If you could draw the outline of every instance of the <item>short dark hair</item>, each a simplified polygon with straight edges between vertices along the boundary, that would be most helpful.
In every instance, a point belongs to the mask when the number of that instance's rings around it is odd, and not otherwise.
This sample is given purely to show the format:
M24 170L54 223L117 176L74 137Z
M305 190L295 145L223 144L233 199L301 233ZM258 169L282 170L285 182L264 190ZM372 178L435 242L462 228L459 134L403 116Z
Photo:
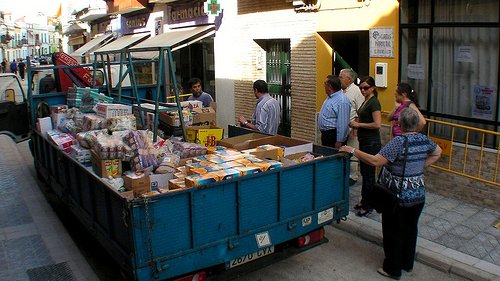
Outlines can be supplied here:
M253 84L253 89L260 93L268 93L268 84L263 80L256 80Z
M337 76L333 75L328 75L327 78L327 83L331 86L335 93L336 92L340 90L341 90L341 82L339 78Z
M199 83L201 84L201 79L196 77L191 78L188 82L188 87L191 89L193 85Z

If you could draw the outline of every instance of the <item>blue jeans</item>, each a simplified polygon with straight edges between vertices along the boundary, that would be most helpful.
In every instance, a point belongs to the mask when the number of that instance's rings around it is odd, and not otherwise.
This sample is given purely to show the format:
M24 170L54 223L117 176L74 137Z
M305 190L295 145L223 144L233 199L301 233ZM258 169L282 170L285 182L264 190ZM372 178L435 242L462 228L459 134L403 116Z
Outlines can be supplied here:
M366 201L375 183L376 179L376 168L361 161L360 162L360 172L362 176L362 182L361 199L360 204L363 205L363 209L372 211L372 207L368 205ZM367 140L359 139L359 149L364 152L369 154L376 155L380 151L381 147L381 143L380 139L376 140Z

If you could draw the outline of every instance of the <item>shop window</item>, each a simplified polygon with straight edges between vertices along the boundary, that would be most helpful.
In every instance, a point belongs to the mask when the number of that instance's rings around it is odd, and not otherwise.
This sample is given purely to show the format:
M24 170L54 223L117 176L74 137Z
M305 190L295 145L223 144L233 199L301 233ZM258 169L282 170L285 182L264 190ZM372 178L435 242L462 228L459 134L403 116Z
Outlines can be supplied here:
M422 110L429 118L491 130L497 130L500 126L498 89L499 89L499 47L500 42L499 13L499 0L474 1L456 0L433 1L401 0L400 15L400 81L410 83L417 92ZM456 140L465 142L467 135L458 133ZM450 133L443 130L439 132L433 131L432 133L445 137ZM496 147L494 138L485 141L491 147ZM468 141L472 143L481 143L481 138Z
M405 29L401 34L401 70L400 81L411 81L412 87L416 91L420 108L425 110L427 109L428 87L429 59L429 29Z
M441 0L439 1L435 1L435 12L434 14L435 22L447 22L451 23L460 22L499 22L499 0Z

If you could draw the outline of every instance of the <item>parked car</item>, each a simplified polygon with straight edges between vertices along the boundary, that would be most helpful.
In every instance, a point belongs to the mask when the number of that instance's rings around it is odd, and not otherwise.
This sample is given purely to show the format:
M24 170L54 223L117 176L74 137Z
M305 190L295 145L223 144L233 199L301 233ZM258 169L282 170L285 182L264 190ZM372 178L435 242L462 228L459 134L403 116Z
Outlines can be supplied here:
M39 66L40 64L37 60L33 59L31 59L30 62L31 65L34 66Z
M47 58L43 57L42 56L39 60L39 64L42 65L47 65L49 64L49 60Z

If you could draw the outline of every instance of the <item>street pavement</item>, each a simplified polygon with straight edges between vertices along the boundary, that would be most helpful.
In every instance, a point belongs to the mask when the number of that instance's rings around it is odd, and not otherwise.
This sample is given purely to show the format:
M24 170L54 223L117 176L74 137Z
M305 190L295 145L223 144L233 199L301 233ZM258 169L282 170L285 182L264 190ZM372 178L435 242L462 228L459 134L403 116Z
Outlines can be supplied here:
M4 135L0 135L0 262L0 280L41 281L64 280L92 281L97 280L117 280L96 275L95 268L100 262L93 262L82 254L81 244L70 233L75 231L62 224L38 185L26 142L17 145ZM489 280L500 281L500 229L494 228L493 224L500 218L500 211L487 209L434 194L428 193L427 203L420 221L420 231L417 252L417 260L421 263L411 275L402 276L408 280ZM361 263L357 265L354 256L352 265L353 270L359 269L351 275L335 275L335 270L326 276L315 275L320 280L357 280L361 273L374 274L370 280L383 280L375 272L382 260L380 215L375 213L363 218L358 218L351 212L346 221L328 226L326 232L330 242L298 255L307 262L311 256L304 254L317 252L320 257L325 249L338 247L339 242L349 247L349 242L341 239L346 231L355 238L360 237L370 242L367 251L375 252L374 256L358 250L351 250ZM299 268L291 269L294 257L289 261L283 261L275 268L279 269L285 266L290 273L302 269L302 273L318 270L318 263L313 260L310 265L303 265ZM353 206L359 200L360 182L350 188L350 205ZM265 270L240 280L276 280L269 276L261 277L270 270ZM327 263L322 265L329 271L333 265ZM309 280L298 278L282 280ZM459 279L450 278L445 276L458 276ZM427 266L434 268L427 270Z

